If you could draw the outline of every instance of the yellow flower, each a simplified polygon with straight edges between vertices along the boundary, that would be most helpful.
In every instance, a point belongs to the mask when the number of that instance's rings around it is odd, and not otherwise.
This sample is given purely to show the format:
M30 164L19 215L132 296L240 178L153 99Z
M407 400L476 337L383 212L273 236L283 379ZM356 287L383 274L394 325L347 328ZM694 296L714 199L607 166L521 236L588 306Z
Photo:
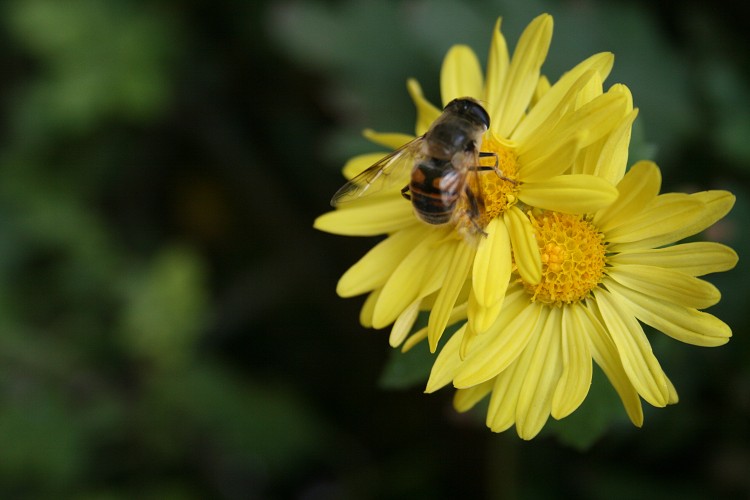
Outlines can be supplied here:
M388 235L341 277L336 291L345 298L369 292L360 317L362 325L383 328L393 323L390 342L394 346L401 344L411 329L420 310L430 310L427 335L433 353L446 326L454 321L454 305L464 303L474 332L479 334L491 326L500 312L513 269L528 283L538 283L542 276L542 258L534 239L534 227L522 207L529 206L569 214L593 212L612 203L617 195L611 178L601 172L583 172L578 167L582 158L608 150L629 139L631 125L636 113L628 88L617 84L604 93L602 83L612 69L613 57L609 52L595 55L575 66L552 85L540 73L551 41L552 17L542 14L525 29L511 59L497 21L493 35L485 77L473 51L465 46L454 46L445 57L440 77L443 104L459 97L472 97L481 101L490 115L490 126L483 139L481 151L496 154L503 177L481 173L481 187L486 209L480 222L486 235L476 243L463 238L460 226L431 226L419 221L396 186L323 215L314 222L317 229L344 235ZM416 136L422 136L441 112L425 99L417 82L410 80L407 87L417 107ZM354 157L343 169L349 179L382 158L385 152ZM394 149L415 138L406 134L387 134L365 131L370 140Z
M616 389L632 422L640 427L644 421L640 397L657 408L677 402L677 393L657 361L640 321L676 339L697 346L719 346L730 340L731 328L712 315L700 310L718 303L721 294L716 287L696 277L733 268L738 258L731 248L715 242L691 242L667 246L703 230L724 216L734 204L735 197L726 191L710 191L691 194L674 193L658 195L661 182L659 169L651 162L638 162L618 183L619 196L613 204L586 217L534 209L530 215L544 263L542 279L536 284L520 278L508 288L502 311L492 326L481 335L468 335L466 323L450 338L436 359L426 390L430 393L452 382L458 388L453 405L463 412L491 393L486 422L493 432L502 432L513 425L522 439L533 439L550 415L559 420L573 412L586 397L592 378L592 357ZM419 333L407 342L408 348L421 338ZM593 157L583 164L583 170L592 168ZM613 154L603 154L600 158L612 160Z

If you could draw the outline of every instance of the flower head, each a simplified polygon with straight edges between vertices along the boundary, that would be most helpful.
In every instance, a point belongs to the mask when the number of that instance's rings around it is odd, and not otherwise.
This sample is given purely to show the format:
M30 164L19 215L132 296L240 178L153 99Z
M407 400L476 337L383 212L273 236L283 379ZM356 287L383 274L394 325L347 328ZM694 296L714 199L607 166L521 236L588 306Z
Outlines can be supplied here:
M592 375L592 359L600 366L617 391L633 424L642 426L643 416L640 398L659 408L677 402L677 393L655 357L641 322L681 341L700 346L720 346L731 337L730 327L714 316L700 310L718 303L721 294L713 285L697 276L732 269L738 260L732 248L712 242L673 243L704 230L725 215L733 206L734 196L724 191L710 191L691 194L674 193L658 195L661 181L659 169L651 162L637 162L617 185L619 195L615 203L586 216L535 209L528 214L534 228L543 263L542 279L534 284L519 276L508 289L503 308L493 324L481 335L472 334L466 322L441 349L428 382L427 393L451 383L458 388L453 405L463 412L491 393L486 423L496 433L515 425L520 437L530 439L539 432L550 415L559 420L574 411L587 395ZM420 339L417 335L408 345Z
M483 235L473 242L464 237L466 228L457 223L433 227L419 220L397 186L323 215L314 222L316 228L340 235L388 235L342 276L336 291L344 297L370 293L361 313L361 323L381 329L393 323L390 341L393 346L401 344L411 329L420 310L430 309L426 333L433 352L446 326L455 320L455 305L464 304L473 335L484 332L495 322L502 308L513 271L529 284L538 284L542 278L542 255L535 239L535 229L525 207L549 210L564 214L592 213L614 202L617 194L608 165L583 172L581 159L614 149L628 139L635 113L628 88L617 84L604 93L602 85L613 64L612 54L597 54L583 61L551 85L540 73L551 41L552 17L542 14L525 29L511 58L498 21L494 29L485 76L473 51L465 46L454 46L446 55L441 72L441 95L443 104L464 96L481 100L490 116L490 126L482 139L483 166L495 158L500 175L482 171L479 182L483 204L479 222ZM407 87L417 107L416 137L423 135L442 112L425 99L417 82L410 80ZM356 156L343 169L349 179L382 158L384 153ZM415 138L404 134L365 133L373 141L395 149Z

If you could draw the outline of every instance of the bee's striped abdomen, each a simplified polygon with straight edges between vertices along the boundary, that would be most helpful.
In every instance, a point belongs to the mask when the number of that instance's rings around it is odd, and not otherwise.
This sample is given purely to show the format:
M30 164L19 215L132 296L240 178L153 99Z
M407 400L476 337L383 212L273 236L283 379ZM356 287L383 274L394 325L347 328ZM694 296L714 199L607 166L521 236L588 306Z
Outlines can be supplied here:
M463 176L457 172L450 161L431 158L417 164L414 168L409 186L412 204L416 213L420 219L430 224L438 225L447 223L451 221L456 204L463 188Z

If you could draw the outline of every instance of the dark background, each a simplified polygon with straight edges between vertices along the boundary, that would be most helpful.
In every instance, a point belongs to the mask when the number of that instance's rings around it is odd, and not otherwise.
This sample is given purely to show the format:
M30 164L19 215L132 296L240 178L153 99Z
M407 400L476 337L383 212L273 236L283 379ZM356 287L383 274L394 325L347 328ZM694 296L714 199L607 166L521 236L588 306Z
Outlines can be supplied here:
M685 2L565 1L242 1L12 0L0 5L0 372L0 496L7 498L303 498L526 498L728 498L750 496L750 351L746 265L750 162L750 72L743 2ZM361 300L335 297L336 279L376 241L320 234L310 227L342 180L338 171L349 156L377 149L358 135L362 128L413 133L414 110L404 86L407 77L418 77L428 98L438 103L440 62L454 43L469 43L484 62L494 21L499 15L511 49L526 23L543 11L555 15L555 38L544 71L552 80L584 58L605 49L617 55L609 82L628 84L641 111L634 130L631 160L654 158L663 169L664 190L731 189L738 197L733 213L703 236L732 245L742 257L736 270L708 278L723 290L723 302L709 310L731 325L735 336L727 346L711 349L688 346L653 333L653 347L682 398L678 405L657 411L647 406L643 430L632 427L614 393L598 372L589 399L575 415L547 427L533 442L522 442L512 430L496 436L483 427L483 410L459 416L451 408L451 390L424 396L425 354L392 357L385 332L366 331L357 324Z

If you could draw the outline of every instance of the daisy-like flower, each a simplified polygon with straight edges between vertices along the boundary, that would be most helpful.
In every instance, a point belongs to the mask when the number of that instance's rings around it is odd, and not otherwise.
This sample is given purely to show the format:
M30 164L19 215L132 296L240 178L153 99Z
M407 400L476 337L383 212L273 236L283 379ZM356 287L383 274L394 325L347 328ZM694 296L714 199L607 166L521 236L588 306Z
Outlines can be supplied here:
M628 88L617 84L604 93L602 84L612 68L613 55L601 52L581 62L552 85L540 73L550 44L553 24L550 15L541 15L526 28L510 58L498 19L493 35L485 77L473 51L465 46L455 46L447 53L441 71L441 95L444 105L455 98L472 97L482 102L491 119L481 145L481 151L496 155L502 176L489 172L479 174L484 207L479 223L485 235L476 242L464 238L460 225L430 226L417 219L410 203L401 196L400 185L348 204L315 220L315 228L340 235L388 235L343 275L336 290L344 298L369 292L360 317L361 324L381 329L393 323L390 342L394 346L401 344L411 329L420 310L430 310L426 333L433 353L446 326L455 320L455 304L464 304L473 335L486 331L499 315L513 269L528 283L537 284L542 278L542 258L535 240L533 223L521 207L530 206L566 214L591 213L613 203L618 193L607 177L575 169L582 157L612 147L629 136L635 113ZM417 82L408 81L408 89L417 107L416 136L422 136L441 112L425 99ZM382 158L385 152L354 157L343 169L349 179ZM367 131L365 135L375 142L396 149L415 137L404 134L386 134Z
M558 420L572 413L586 397L592 379L592 357L616 389L632 422L640 427L643 421L641 398L657 408L677 402L677 393L655 357L641 322L675 339L698 346L717 346L725 344L731 336L730 327L712 315L700 310L718 303L721 294L716 287L696 276L732 269L738 260L732 248L712 242L673 243L700 232L724 216L732 208L735 197L726 191L709 191L692 194L673 193L658 195L661 181L659 169L651 162L637 162L618 183L619 196L613 204L586 216L534 209L530 214L543 262L542 278L537 284L520 277L508 289L501 313L485 333L467 337L466 323L450 338L436 359L426 390L430 393L452 382L457 389L453 404L458 411L466 411L491 393L486 421L492 431L501 432L514 425L521 439L533 439L551 415ZM603 151L596 163L621 164L627 149ZM584 171L592 169L592 156L582 166ZM617 178L618 166L609 172ZM421 339L416 335L407 346Z

